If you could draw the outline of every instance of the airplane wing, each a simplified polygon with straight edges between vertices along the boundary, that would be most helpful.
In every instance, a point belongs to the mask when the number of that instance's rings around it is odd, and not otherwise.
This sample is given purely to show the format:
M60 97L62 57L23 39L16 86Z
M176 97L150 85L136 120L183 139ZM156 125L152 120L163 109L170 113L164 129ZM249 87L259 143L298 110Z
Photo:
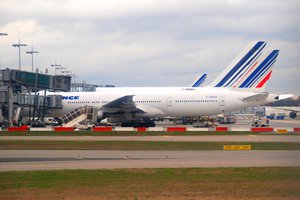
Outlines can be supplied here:
M278 109L288 111L299 113L300 112L299 108L295 107L291 108L280 107L276 107L276 109Z
M98 112L97 120L98 119L109 118L111 122L112 121L130 121L135 119L136 118L143 116L143 117L152 116L158 113L164 114L159 110L150 106L144 105L137 105L133 100L133 96L135 95L127 95L122 97L121 97L110 102L102 106Z
M103 106L102 107L103 112L108 113L127 111L128 112L135 110L135 105L132 99L133 97L133 95L126 95L128 96L124 96L108 103Z
M126 95L108 103L101 107L101 110L106 113L108 114L111 113L111 114L116 113L130 113L145 112L136 107L136 106L133 100L133 96L135 95Z
M286 107L288 108L284 107L275 107L275 109L284 110L284 111L288 111L290 112L289 115L290 118L294 119L296 118L298 114L296 113L300 113L300 108L298 107Z
M102 112L108 117L112 117L119 116L117 117L123 116L127 119L133 119L135 114L138 113L144 113L144 111L136 107L135 102L134 104L133 97L135 95L126 95L108 103L101 107L101 112Z

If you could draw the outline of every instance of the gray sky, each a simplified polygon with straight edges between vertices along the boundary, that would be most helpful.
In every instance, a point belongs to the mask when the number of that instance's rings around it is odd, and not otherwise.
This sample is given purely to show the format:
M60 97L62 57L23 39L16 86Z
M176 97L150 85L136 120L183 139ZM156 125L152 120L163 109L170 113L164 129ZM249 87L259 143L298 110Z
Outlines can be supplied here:
M78 81L85 80L89 83L100 84L113 84L117 86L189 86L199 74L204 72L208 73L207 83L213 80L238 54L249 42L256 40L267 40L269 49L280 49L280 54L271 79L267 87L271 92L300 94L300 1L294 0L209 0L205 1L197 0L90 0L0 0L0 32L5 32L10 35L0 38L0 47L1 67L18 68L18 49L11 46L21 37L21 42L30 45L22 49L22 69L31 70L31 57L25 53L32 46L40 52L35 58L35 64L41 69L50 68L50 72L54 73L50 66L56 61L63 66L76 73Z

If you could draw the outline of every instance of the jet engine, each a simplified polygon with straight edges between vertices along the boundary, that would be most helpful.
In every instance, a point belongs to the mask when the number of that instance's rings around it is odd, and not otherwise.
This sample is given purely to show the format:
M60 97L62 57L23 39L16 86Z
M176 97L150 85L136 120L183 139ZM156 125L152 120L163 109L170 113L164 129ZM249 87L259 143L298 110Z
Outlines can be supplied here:
M295 111L291 111L293 112L290 112L289 116L291 117L289 118L295 119L297 117L297 113Z
M106 118L106 117L102 110L100 108L97 114L97 122L100 122L102 120Z

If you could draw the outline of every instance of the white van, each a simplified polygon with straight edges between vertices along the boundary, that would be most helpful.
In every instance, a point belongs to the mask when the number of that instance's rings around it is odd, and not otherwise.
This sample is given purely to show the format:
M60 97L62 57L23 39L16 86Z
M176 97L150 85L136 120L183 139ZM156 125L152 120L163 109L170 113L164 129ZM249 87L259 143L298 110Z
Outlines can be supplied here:
M47 125L52 125L55 126L60 124L52 117L45 117L44 119L44 123Z

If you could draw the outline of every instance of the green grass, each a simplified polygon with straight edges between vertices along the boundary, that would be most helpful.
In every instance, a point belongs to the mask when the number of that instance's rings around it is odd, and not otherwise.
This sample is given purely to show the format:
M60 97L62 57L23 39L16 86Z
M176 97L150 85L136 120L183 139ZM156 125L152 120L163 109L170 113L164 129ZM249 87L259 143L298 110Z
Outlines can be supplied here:
M265 168L215 168L211 169L203 168L171 169L128 169L106 170L71 170L49 171L6 172L0 172L0 199L300 199L300 167L267 167Z
M0 140L0 150L6 150L13 149L20 150L24 149L33 150L59 150L57 149L66 150L222 150L224 145L251 145L253 150L300 150L300 143L276 142L172 142L150 141L49 141L23 140Z

